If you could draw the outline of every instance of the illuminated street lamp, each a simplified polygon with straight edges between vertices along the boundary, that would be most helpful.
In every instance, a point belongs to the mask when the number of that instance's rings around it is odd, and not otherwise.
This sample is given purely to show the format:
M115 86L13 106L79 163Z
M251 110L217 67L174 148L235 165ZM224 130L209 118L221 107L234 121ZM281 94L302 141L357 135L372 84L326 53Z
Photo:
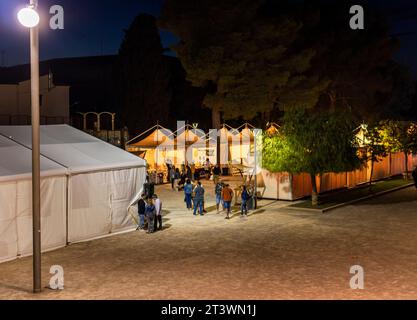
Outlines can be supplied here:
M33 290L36 294L41 291L41 228L40 205L40 123L39 74L39 42L38 33L39 35L38 25L40 21L40 17L36 10L38 4L38 0L30 0L30 4L18 12L17 17L20 23L25 27L30 28L30 48L31 70L31 111L32 133L32 203L33 225Z
M30 5L20 10L17 15L18 19L19 22L24 26L28 28L33 28L39 25L40 19L39 15L36 10L35 11L36 5Z

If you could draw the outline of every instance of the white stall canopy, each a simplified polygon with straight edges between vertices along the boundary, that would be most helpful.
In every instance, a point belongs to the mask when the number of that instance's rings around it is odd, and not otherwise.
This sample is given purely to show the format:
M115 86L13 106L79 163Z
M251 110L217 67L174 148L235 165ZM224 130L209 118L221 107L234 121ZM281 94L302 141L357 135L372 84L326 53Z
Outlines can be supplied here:
M146 160L149 166L156 170L163 170L168 159L173 161L174 145L174 137L171 131L159 125L156 125L127 142L126 146L126 150L135 154Z

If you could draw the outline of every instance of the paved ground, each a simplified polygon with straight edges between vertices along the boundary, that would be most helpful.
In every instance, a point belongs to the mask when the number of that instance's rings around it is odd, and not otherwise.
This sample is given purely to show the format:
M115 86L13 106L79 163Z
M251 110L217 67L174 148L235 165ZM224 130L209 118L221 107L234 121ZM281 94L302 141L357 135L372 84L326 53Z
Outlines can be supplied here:
M46 287L49 281L49 267L54 264L63 265L65 272L65 290L57 292L46 289L39 295L31 295L31 257L0 264L0 299L29 298L56 299L359 299L398 298L417 299L417 190L411 188L358 204L339 209L323 215L290 211L280 208L286 204L282 202L272 203L264 202L261 210L245 219L236 216L228 222L223 215L212 212L202 217L195 217L185 210L176 207L183 204L182 194L171 191L167 186L159 187L157 191L165 201L165 230L151 235L138 231L74 245L43 255L43 280ZM360 264L365 270L365 289L360 291L349 289L350 266ZM208 197L208 206L212 205L212 197Z

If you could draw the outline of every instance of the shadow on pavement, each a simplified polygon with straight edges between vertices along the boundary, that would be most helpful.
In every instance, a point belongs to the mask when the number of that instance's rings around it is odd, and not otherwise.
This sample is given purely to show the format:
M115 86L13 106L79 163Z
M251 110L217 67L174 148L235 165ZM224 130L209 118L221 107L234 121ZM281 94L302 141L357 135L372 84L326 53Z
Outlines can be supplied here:
M417 191L415 187L411 187L406 189L405 189L392 193L382 196L360 202L359 204L373 205L390 204L409 202L413 202L417 201Z
M28 293L32 294L32 290L27 289L18 287L17 286L1 283L0 284L0 288L2 288L12 290Z

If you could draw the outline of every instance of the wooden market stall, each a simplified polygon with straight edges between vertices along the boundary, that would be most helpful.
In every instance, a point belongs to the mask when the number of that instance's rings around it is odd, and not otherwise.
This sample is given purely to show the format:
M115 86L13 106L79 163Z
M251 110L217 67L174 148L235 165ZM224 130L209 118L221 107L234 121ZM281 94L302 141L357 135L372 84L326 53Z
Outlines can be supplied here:
M166 164L172 161L174 152L174 139L171 131L157 124L129 141L126 144L126 150L144 159L147 163L149 176L154 183L162 183L161 179L168 174Z

